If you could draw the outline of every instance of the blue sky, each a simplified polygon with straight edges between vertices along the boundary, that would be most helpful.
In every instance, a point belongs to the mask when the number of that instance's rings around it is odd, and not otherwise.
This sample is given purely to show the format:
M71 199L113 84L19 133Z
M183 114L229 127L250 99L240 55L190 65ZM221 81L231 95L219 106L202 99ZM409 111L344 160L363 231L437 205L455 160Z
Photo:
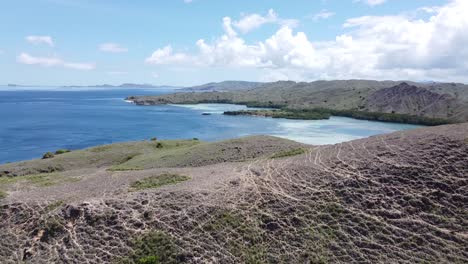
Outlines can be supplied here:
M13 83L47 85L64 85L117 84L125 82L179 85L193 85L212 81L233 80L270 81L287 79L301 81L324 79L346 79L351 78L433 80L467 82L468 37L467 1L461 0L359 0L259 0L255 1L187 0L158 1L152 0L3 0L0 7L0 84Z

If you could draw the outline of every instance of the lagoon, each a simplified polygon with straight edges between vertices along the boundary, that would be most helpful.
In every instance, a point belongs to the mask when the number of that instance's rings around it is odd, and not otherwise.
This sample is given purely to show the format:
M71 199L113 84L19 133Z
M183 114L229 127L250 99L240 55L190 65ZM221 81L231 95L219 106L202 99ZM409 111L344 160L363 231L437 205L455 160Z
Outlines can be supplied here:
M415 125L388 123L362 120L340 117L333 117L328 120L292 120L242 116L224 116L222 112L248 109L244 106L223 104L139 106L124 101L125 97L131 95L150 95L174 92L170 90L112 89L69 91L71 90L38 90L33 87L17 91L0 91L0 164L41 157L43 153L65 148L72 149L80 149L97 145L128 141L146 140L155 137L162 139L174 139L197 138L207 141L213 141L252 135L271 135L290 139L305 143L318 145L338 143L379 134L411 129L419 127ZM211 115L201 115L208 112Z

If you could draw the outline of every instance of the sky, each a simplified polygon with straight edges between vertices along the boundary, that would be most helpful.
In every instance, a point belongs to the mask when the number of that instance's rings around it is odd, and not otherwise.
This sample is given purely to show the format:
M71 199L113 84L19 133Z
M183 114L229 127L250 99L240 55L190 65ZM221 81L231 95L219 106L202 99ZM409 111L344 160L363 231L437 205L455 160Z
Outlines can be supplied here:
M458 0L239 0L235 1L213 0L1 0L0 5L0 84L42 85L46 86L145 83L160 85L186 86L225 80L270 81L284 80L305 81L341 79L358 79L468 82L468 0Z

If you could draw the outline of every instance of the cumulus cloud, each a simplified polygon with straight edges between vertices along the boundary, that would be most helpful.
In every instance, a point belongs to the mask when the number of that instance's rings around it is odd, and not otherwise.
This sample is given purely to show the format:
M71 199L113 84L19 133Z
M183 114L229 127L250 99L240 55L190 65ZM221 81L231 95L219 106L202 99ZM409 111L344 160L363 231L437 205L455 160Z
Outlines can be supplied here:
M95 65L94 64L86 63L81 63L67 62L62 60L62 59L55 57L36 57L32 56L27 53L21 53L17 58L17 62L18 62L22 64L33 65L37 65L47 67L61 67L79 70L90 70L95 69Z
M52 38L53 37L47 36L28 36L24 39L30 43L37 45L40 44L45 44L50 46L51 47L55 46L54 45L54 42Z
M269 23L273 23L277 21L278 17L274 10L270 9L267 14L268 15L264 16L257 14L253 14L243 15L243 17L238 21L234 22L234 26L241 31L241 32L246 33L260 27L265 24Z
M386 16L366 16L349 19L344 23L343 28L347 33L337 36L334 40L317 42L310 41L304 32L296 32L289 26L283 25L270 37L257 43L247 43L236 31L231 18L227 17L223 19L224 35L210 42L201 39L196 42L197 52L191 53L174 52L170 45L157 50L147 59L147 63L156 64L195 66L251 67L264 69L269 78L294 79L307 80L320 79L368 78L377 79L450 80L468 80L468 12L468 0L452 0L448 4L432 10L431 16L426 19L411 18L404 15Z
M190 62L190 56L187 55L182 53L174 53L172 48L173 47L169 45L161 49L156 50L150 57L146 59L146 62L152 64L171 64L186 63Z
M294 19L284 19L280 18L276 12L272 9L270 9L267 14L263 16L259 14L242 14L240 19L232 23L233 26L242 33L247 33L260 27L266 24L273 24L271 23L282 25L287 25L291 27L295 27L298 23L298 21Z
M324 20L322 19L327 19L335 15L336 14L325 9L311 16L311 19L315 21Z
M128 50L127 48L123 47L120 45L116 43L104 43L100 45L99 44L99 49L104 52L116 53L120 53L127 52Z

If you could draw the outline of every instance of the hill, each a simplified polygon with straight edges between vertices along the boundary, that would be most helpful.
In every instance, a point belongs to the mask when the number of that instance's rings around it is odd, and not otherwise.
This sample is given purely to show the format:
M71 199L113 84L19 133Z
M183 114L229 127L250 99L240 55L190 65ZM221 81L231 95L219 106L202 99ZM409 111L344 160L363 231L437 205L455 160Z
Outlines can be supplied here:
M254 89L260 87L263 83L256 82L238 81L225 81L223 82L217 82L219 83L213 82L198 86L189 87L181 89L181 91L194 92L210 92L219 91L217 92L230 91L245 90Z
M335 145L309 146L271 137L253 137L215 143L189 141L138 142L104 146L63 154L47 160L31 161L0 166L2 195L0 215L0 257L4 263L30 262L35 263L63 263L72 262L95 263L389 263L468 263L468 221L468 123L419 129L372 137ZM65 164L60 171L36 175L23 175L29 172L58 163Z
M374 112L392 113L417 116L429 118L446 119L450 122L468 122L468 86L463 84L447 83L423 83L388 81L344 80L342 81L318 81L310 83L282 82L268 83L251 90L224 92L180 93L158 96L131 96L127 98L139 105L151 105L173 103L227 103L246 104L250 106L280 107L294 109L310 109L321 108L335 110L340 110Z

